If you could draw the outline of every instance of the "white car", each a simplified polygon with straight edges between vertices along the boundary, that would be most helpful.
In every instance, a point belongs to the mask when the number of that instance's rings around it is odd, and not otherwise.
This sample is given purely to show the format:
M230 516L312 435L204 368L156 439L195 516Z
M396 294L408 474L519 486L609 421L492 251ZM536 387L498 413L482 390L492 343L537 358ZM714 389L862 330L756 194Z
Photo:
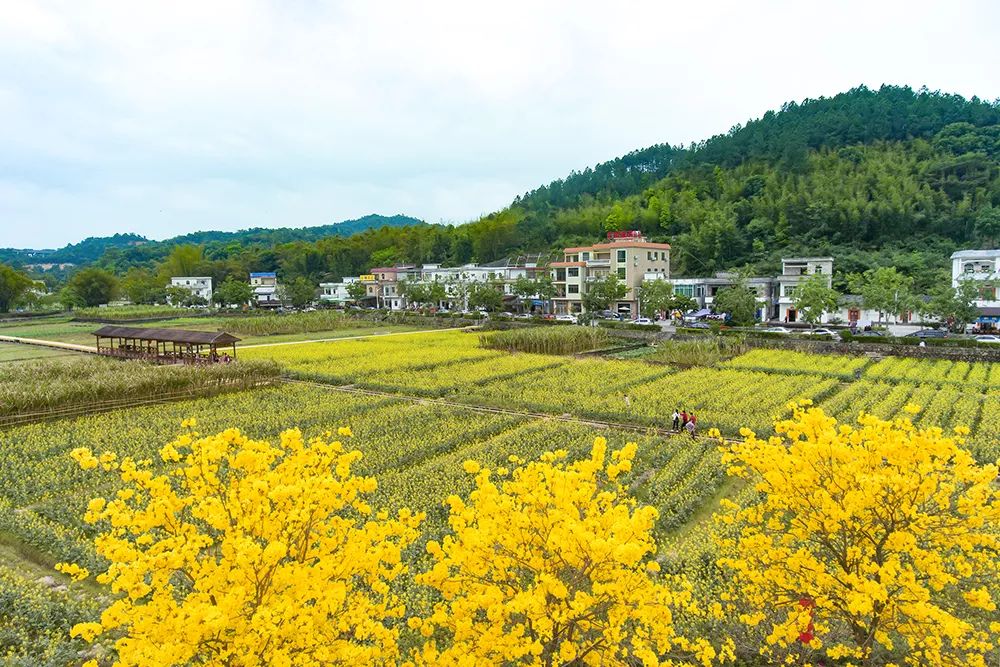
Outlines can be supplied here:
M653 323L651 319L647 317L640 317L633 320L632 321L633 324L651 324Z
M576 323L577 319L575 315L569 314L562 314L555 317L556 321L560 321Z
M822 336L825 335L830 336L836 338L838 335L836 331L826 328L819 328L806 332L806 335Z
M792 333L790 329L784 327L777 326L773 327L770 327L763 330L764 333L788 334Z
M1000 344L1000 336L996 335L979 335L974 338L978 342Z

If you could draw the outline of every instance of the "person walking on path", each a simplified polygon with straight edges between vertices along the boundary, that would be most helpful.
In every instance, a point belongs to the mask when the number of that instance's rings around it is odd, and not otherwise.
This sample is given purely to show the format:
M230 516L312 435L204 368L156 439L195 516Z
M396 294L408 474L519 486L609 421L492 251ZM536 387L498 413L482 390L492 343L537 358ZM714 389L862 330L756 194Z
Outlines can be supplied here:
M686 425L686 429L693 440L695 437L695 432L696 426L694 420L689 420Z
M681 429L685 428L688 422L688 416L686 411L682 410L680 414L680 425Z
M672 415L672 430L679 433L680 427L680 415L679 410L675 408Z

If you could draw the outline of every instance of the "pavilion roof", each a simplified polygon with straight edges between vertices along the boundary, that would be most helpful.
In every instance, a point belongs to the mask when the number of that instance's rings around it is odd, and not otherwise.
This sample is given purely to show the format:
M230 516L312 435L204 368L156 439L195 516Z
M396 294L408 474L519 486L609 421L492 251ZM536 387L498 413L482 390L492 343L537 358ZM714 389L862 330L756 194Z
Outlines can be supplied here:
M195 331L170 328L143 328L116 326L105 326L93 332L96 337L119 338L126 338L138 340L159 341L200 345L221 344L228 345L242 340L226 332Z

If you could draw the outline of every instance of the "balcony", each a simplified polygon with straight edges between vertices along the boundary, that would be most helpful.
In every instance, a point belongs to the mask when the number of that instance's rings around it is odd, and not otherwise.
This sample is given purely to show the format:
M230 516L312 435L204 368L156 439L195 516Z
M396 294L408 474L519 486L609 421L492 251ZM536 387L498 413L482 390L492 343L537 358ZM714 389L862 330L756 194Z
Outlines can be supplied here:
M610 259L593 259L585 261L588 268L610 268L611 264Z

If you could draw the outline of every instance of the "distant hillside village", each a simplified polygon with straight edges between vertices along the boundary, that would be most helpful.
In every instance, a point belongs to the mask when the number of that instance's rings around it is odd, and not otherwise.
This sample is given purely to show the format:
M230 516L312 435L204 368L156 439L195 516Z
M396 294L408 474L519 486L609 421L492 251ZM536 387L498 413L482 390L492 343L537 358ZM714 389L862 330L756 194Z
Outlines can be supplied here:
M664 286L672 293L687 319L727 318L730 314L718 306L721 293L738 287L752 293L755 302L753 320L790 323L804 321L798 293L809 280L832 292L835 257L783 257L780 274L772 276L750 276L724 271L705 277L670 278L670 244L649 242L639 231L609 232L606 241L587 246L565 248L558 262L539 255L521 255L488 263L446 267L439 264L379 266L371 268L368 273L314 286L313 301L336 306L354 305L398 311L417 308L451 311L475 309L574 316L588 312L588 293L613 282L610 298L601 303L604 315L625 318L668 317L672 308L652 309L643 305L644 294L661 293ZM956 291L968 281L974 288L969 303L976 309L973 320L982 329L994 328L1000 320L1000 250L963 250L952 254L952 288ZM813 324L845 324L856 328L890 320L898 323L943 321L943 316L931 314L930 296L920 295L905 302L899 313L872 304L874 298L865 296L863 284L859 294L840 294L816 317L810 318ZM276 272L254 272L249 275L248 302L259 308L278 308L289 305L287 293ZM211 277L173 277L170 287L189 290L197 302L210 303L214 298ZM497 295L492 301L481 296L484 291ZM246 304L222 303L226 306L241 306Z

